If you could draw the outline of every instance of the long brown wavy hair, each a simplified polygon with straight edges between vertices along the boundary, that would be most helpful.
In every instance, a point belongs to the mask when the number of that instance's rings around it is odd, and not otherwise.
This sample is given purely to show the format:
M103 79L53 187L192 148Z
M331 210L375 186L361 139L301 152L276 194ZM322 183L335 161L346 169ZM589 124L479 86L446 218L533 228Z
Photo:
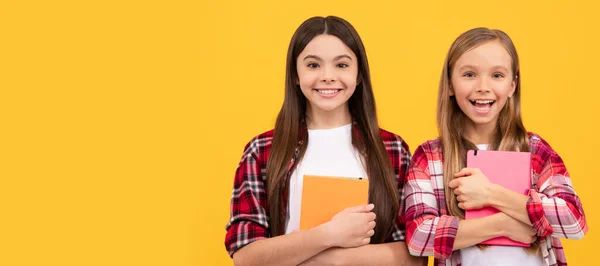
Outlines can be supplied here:
M376 112L375 101L371 84L369 68L365 49L358 34L351 24L341 18L333 16L326 17L312 17L301 24L292 37L287 54L285 90L284 101L276 121L272 146L266 168L268 199L268 208L270 223L270 232L272 236L282 235L285 230L285 220L286 214L281 200L288 186L289 180L289 173L294 170L288 168L299 144L300 148L296 161L300 161L305 153L308 142L308 137L306 133L305 115L307 108L307 101L296 82L298 78L296 65L298 56L312 39L318 35L325 34L337 37L354 52L358 60L358 83L355 91L348 101L348 107L353 120L353 130L357 130L359 134L352 134L352 144L362 155L369 181L369 202L375 205L374 211L377 217L375 232L371 239L371 243L382 243L390 233L398 214L398 190L395 178L395 174L381 138Z
M502 44L512 59L511 67L513 80L516 84L513 96L509 98L499 114L495 132L489 147L490 150L511 151L518 151L525 152L529 151L528 140L528 135L522 121L520 96L521 88L520 82L521 78L518 55L515 47L510 37L499 29L475 28L461 34L454 42L448 52L443 68L439 86L437 116L439 135L443 149L444 167L444 177L446 205L450 215L464 219L464 211L458 207L458 202L452 190L448 185L456 173L466 166L466 155L468 150L477 150L476 146L464 137L464 128L465 122L468 118L462 111L452 93L452 87L451 83L453 68L458 59L466 52L488 42L497 41ZM534 252L539 248L535 242L527 252ZM485 246L479 245L480 249Z

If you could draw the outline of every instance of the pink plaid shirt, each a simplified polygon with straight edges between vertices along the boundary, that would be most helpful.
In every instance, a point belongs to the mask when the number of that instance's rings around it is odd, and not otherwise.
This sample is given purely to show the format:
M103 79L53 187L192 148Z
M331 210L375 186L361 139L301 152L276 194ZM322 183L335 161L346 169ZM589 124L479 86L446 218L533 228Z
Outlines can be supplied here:
M456 266L461 265L460 250L452 252L460 218L449 215L444 194L443 167L443 155L439 139L426 141L416 149L410 165L404 190L407 244L411 254L422 256L435 256L434 265L439 266ZM560 156L538 135L529 133L529 145L531 154L532 180L532 188L529 192L529 200L526 207L530 220L537 231L540 241L541 254L545 265L553 266L558 265L567 265L563 248L559 238L579 239L583 237L588 230L582 205L573 187L567 170Z

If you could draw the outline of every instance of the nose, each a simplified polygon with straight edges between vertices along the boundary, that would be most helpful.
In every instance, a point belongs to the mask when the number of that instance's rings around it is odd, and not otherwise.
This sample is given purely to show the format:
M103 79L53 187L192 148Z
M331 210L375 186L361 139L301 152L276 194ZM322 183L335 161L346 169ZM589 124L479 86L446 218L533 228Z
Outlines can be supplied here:
M331 67L323 67L322 75L321 80L322 82L331 83L335 82L336 78L335 77L335 70Z
M476 91L479 92L490 92L492 89L489 78L480 78L480 80L478 84L477 85Z

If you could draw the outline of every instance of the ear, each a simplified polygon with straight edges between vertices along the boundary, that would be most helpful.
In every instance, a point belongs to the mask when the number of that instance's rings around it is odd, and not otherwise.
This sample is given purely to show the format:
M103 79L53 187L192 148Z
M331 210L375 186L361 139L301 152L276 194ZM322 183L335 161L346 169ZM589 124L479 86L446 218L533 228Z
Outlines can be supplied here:
M362 77L361 73L358 73L357 77L357 81L356 82L357 86L360 85L362 81Z
M511 88L508 95L508 98L511 98L513 95L516 89L516 87L518 76L515 76L515 77L512 82L511 84Z
M449 87L449 94L450 96L454 96L455 94L453 89L451 85Z

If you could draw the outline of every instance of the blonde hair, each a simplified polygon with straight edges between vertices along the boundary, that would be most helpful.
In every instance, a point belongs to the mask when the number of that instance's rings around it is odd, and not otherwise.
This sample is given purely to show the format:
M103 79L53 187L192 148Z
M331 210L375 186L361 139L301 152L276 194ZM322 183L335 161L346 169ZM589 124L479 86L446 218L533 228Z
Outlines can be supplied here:
M458 207L458 202L453 192L447 184L454 178L454 174L466 166L466 150L477 149L475 145L463 137L465 121L469 119L461 110L452 94L451 75L456 62L464 53L485 43L497 41L505 48L512 60L511 68L513 80L516 84L513 96L509 98L500 112L494 135L490 144L489 150L516 151L524 152L529 151L528 142L528 135L521 118L520 92L520 74L518 54L512 41L508 35L501 30L484 28L474 28L460 35L451 46L445 60L439 86L437 116L437 120L440 140L443 148L444 168L444 190L446 201L446 205L450 215L464 219L464 211ZM539 248L536 242L527 250L533 252Z

